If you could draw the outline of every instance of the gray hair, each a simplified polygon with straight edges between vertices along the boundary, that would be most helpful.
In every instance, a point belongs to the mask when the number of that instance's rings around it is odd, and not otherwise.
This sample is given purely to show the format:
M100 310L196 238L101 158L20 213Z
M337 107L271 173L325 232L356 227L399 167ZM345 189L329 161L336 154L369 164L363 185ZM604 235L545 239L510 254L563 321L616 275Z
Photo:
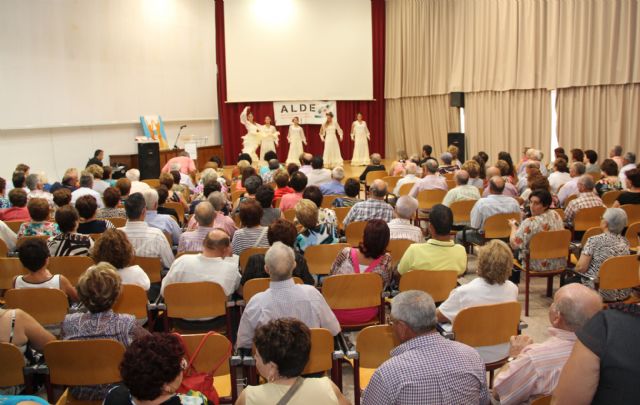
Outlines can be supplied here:
M211 192L207 198L207 200L213 207L216 211L220 211L223 209L227 202L227 200L225 196L222 192L218 191L213 191L215 192Z
M621 234L621 233L627 225L628 219L626 212L621 208L607 208L603 216L603 220L607 221L607 226L609 231L614 234Z
M157 191L154 189L148 189L141 192L144 198L147 211L148 210L156 210L159 198Z
M395 209L397 216L402 219L411 219L416 212L418 208L418 201L414 198L410 196L406 195L398 198Z
M218 180L218 175L216 171L215 170L211 168L207 168L202 172L201 176L201 180L202 184L206 184L210 181L214 182Z
M429 173L434 174L438 172L438 166L439 168L438 162L434 159L428 159L424 165Z
M469 173L465 170L459 170L455 173L456 183L459 185L464 185L468 184L469 178Z
M134 168L135 169L131 169L127 170L126 175L125 173L126 178L130 180L132 182L141 180L140 179L140 172L139 170Z
M382 159L380 154L376 153L375 153L371 155L371 162L376 165L378 165L380 164Z
M587 191L591 191L595 188L595 183L593 177L590 175L582 175L578 180L578 184L583 186Z
M585 174L586 170L586 166L581 162L574 162L573 164L572 162L571 168L573 168L575 170L576 174L580 176Z
M602 299L599 293L579 283L571 283L560 288L556 293L554 300L555 309L561 316L568 330L572 331L576 331L582 328L602 306Z
M180 171L181 169L181 164L179 163L172 163L170 167L170 170L173 171Z
M526 150L526 154L527 158L539 161L542 159L542 152L539 150L533 148Z
M83 171L79 179L80 187L83 187L92 188L94 179L93 175L87 172Z
M431 296L425 292L417 290L411 290L400 293L394 298L391 307L391 315L394 319L405 322L411 330L417 334L422 334L434 330L436 326L436 309L435 304Z
M440 156L440 158L445 164L450 165L453 159L452 153L446 152Z
M405 165L405 169L407 174L416 174L417 172L417 167L416 163L412 162L407 162Z
M630 163L635 163L636 159L636 154L632 152L628 152L624 155L623 159L629 162Z
M380 179L375 179L370 188L370 191L373 197L384 198L387 194L387 183Z
M211 226L215 218L216 213L212 204L208 201L202 201L195 206L194 213L194 217L197 222L200 226L206 227Z
M332 175L331 175L333 179L340 181L343 179L344 179L345 175L344 169L341 167L335 167L332 171Z
M25 181L26 185L29 189L30 190L36 190L38 185L40 182L40 176L37 174L32 173L27 176Z
M265 265L268 269L272 281L283 281L291 278L293 270L295 267L295 257L293 249L279 241L274 243L268 250L265 255Z

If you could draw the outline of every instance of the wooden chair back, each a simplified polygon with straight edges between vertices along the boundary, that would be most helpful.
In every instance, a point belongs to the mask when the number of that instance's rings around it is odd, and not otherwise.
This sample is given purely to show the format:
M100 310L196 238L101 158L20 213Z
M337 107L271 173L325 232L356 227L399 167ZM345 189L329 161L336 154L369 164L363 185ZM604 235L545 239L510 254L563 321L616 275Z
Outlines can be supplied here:
M581 240L581 246L584 247L589 238L600 234L604 231L599 227L592 227L585 231Z
M388 189L390 193L396 186L398 181L402 178L404 178L401 176L386 176L381 179L387 183L387 189Z
M599 289L617 289L632 288L640 285L638 255L626 255L622 256L610 257L603 262L599 270Z
M235 225L238 229L242 227L242 223L239 214L232 214L231 217L233 220Z
M130 314L135 316L139 320L147 319L148 317L147 307L148 301L147 295L144 289L138 285L124 284L121 286L121 290L120 294L112 308L115 313Z
M279 208L280 206L281 201L282 197L280 197L276 199L275 200L273 204L273 205L275 208Z
M335 309L352 309L373 307L381 305L381 297L383 284L381 276L375 273L365 273L363 274L353 274L337 275L326 277L323 282L322 293L330 308Z
M414 243L414 241L405 239L398 239L394 240L390 240L387 248L387 252L391 255L392 263L391 261L392 266L396 266L399 262L410 245Z
M344 197L344 195L325 195L322 200L321 207L322 208L332 208L333 206L333 202L338 198Z
M588 172L590 173L585 173L591 176L593 178L594 182L598 182L602 177L602 173L600 172Z
M336 214L336 216L338 224L339 229L344 229L344 223L343 225L344 220L348 214L352 207L334 207L332 208Z
M75 340L53 341L46 344L44 348L44 353L49 371L50 382L55 385L66 385L71 386L86 385L109 384L121 381L119 367L125 351L123 344L118 341L110 339L95 339L93 340Z
M390 358L390 351L399 343L395 338L393 334L391 325L376 325L367 327L361 330L358 335L356 341L356 347L359 354L360 364L361 368L377 369L383 363Z
M229 348L231 344L227 337L219 334L213 334L208 337L201 349L200 353L194 362L195 369L199 372L209 373L220 361L223 357L230 358ZM193 354L202 340L205 334L187 334L182 336L187 350L189 354ZM214 377L229 376L230 372L229 361L224 361L214 373Z
M444 178L447 180L453 180L455 176L455 172L447 172L444 174Z
M573 194L569 196L565 199L563 206L564 207L566 208L569 204L572 201L578 197L578 194Z
M231 192L231 201L233 206L237 205L236 204L236 201L245 194L245 190L237 190Z
M17 234L19 230L22 223L26 221L6 221L5 223L13 232Z
M226 315L226 306L227 298L222 288L219 284L208 282L195 282L193 283L182 283L170 284L166 286L163 293L167 309L167 316L170 318L211 318Z
M556 209L553 209L560 217L564 222L565 216L565 214L563 209L559 208L554 208Z
M140 266L148 276L151 283L159 283L161 280L161 275L162 265L160 257L150 257L134 256L132 264Z
M530 405L551 405L551 403L552 395L544 395L546 396L539 397L532 401Z
M105 220L107 220L111 222L116 228L120 228L126 226L127 219L125 218L118 217L114 217L112 218L105 218Z
M398 197L408 195L415 184L413 181L412 183L408 183L404 184L399 188Z
M478 200L463 200L459 201L456 201L451 204L450 208L453 214L453 224L470 223L470 213L477 201Z
M293 208L292 208L284 211L283 214L286 220L290 221L290 222L294 223L296 218L296 210Z
M520 222L520 212L516 213L509 213L497 214L489 217L485 220L484 227L484 237L487 239L502 239L509 238L511 232L511 228L509 224L509 220L513 219Z
M621 193L622 192L617 190L613 190L604 193L601 198L604 205L609 208L613 206L618 197Z
M25 366L25 360L23 355L18 348L18 347L12 344L1 342L0 345L0 359L2 359L2 367L0 367L0 387L9 387L25 384L23 369Z
M569 253L569 248L571 240L571 232L564 228L563 230L539 232L531 238L529 249L529 258L532 260L539 260L559 258L567 258Z
M22 243L23 243L28 240L33 240L38 239L44 241L46 244L50 236L44 235L36 235L34 236L22 236L17 238L16 244L16 248L20 247Z
M0 290L7 290L13 288L13 279L17 276L27 274L28 272L22 265L18 258L14 258L2 257L0 260Z
M368 172L365 179L365 183L367 187L370 187L373 182L378 179L382 179L388 176L387 172L383 170L378 170L380 171L374 171Z
M144 183L145 183L154 189L158 187L159 187L160 184L159 179L143 179L145 180L140 180Z
M458 273L454 270L423 270L415 269L402 275L400 279L399 287L399 291L418 290L426 292L432 296L434 302L443 302L448 298L451 291L456 288Z
M309 374L325 372L332 369L333 363L334 340L332 335L327 329L317 328L311 328L311 349L308 361L302 373L303 374Z
M95 264L92 258L85 256L60 256L56 257L50 257L48 268L52 274L60 274L67 278L73 286L76 286L80 277L86 270L86 269Z
M626 212L628 221L627 222L628 224L632 224L638 222L640 222L640 204L625 204L620 207Z
M455 336L455 340L473 347L497 345L498 344L509 343L511 336L517 335L521 311L521 305L517 302L506 302L502 303L477 306L466 308L459 312L454 321L452 327Z
M574 231L585 231L593 227L598 227L600 224L602 216L607 208L603 207L592 207L590 208L585 208L578 210L575 216L574 221Z
M305 251L304 256L311 274L320 275L328 275L337 256L343 249L349 247L350 245L346 243L338 243L334 244L315 245L307 247Z
M354 222L350 222L347 226L345 230L345 234L346 238L348 244L352 246L357 247L363 239L364 230L368 222L366 221L356 221Z
M64 319L68 312L68 299L66 294L60 290L56 289L42 288L29 288L27 289L10 289L5 294L5 300L7 308L21 309L29 314L42 325L53 325L60 324Z
M270 278L255 278L247 281L243 286L242 293L246 305L253 296L268 289L270 284ZM303 281L298 277L293 277L294 283L297 284L303 284Z
M0 257L6 257L9 251L9 249L7 245L4 241L5 240L0 239Z
M438 189L431 190L423 190L418 193L417 197L419 205L419 209L426 210L430 210L434 205L442 203L447 191Z
M175 210L180 220L180 222L184 222L185 218L185 209L181 202L169 201L164 204L165 208L170 208Z
M266 254L266 253L269 248L267 247L251 247L241 252L239 256L239 265L241 269L241 271L244 271L250 257L256 254Z
M450 179L452 180L447 179L446 181L448 189L450 190L456 187L457 185L455 179Z
M635 222L628 226L625 236L629 243L632 248L637 248L640 244L640 222Z

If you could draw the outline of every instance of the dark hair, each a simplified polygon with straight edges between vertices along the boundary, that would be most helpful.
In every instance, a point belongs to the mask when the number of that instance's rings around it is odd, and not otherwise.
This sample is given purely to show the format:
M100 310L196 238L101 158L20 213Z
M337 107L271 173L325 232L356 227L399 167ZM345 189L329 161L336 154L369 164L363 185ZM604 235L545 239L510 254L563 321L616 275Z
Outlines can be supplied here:
M374 220L369 220L364 229L363 240L359 245L359 251L367 257L367 258L376 259L384 254L388 246L390 238L390 231L386 222L380 219L372 219Z
M32 220L37 222L44 221L48 219L50 213L49 204L47 200L43 198L33 198L28 201L27 207L29 214Z
M432 146L427 144L426 144L422 146L423 153L424 151L427 156L430 156L432 152Z
M619 172L619 169L617 164L614 160L610 159L605 159L601 164L600 166L602 171L608 176L618 176Z
M515 177L516 171L514 165L513 160L510 154L511 153L505 152L507 151L503 151L498 154L498 160L504 160L509 166L509 175L514 175Z
M14 171L12 175L12 181L14 188L23 188L25 185L26 177L24 172L22 171Z
M274 180L278 188L283 188L287 186L289 181L289 175L286 171L280 170L274 175Z
M473 155L472 160L479 164L479 171L478 176L479 178L484 180L486 177L486 163L482 157L478 155Z
M261 185L255 193L255 198L261 205L263 209L269 208L272 206L274 195L274 190L270 186L266 185Z
M296 171L291 175L289 183L290 187L291 187L297 192L302 192L305 188L307 185L308 180L306 175L300 171Z
M292 174L298 171L299 171L300 166L294 163L289 163L287 166L287 173L290 175L288 176L294 175Z
M26 174L30 169L31 168L27 165L23 163L18 163L20 164L16 165L15 171L20 171L25 173Z
M91 256L96 263L103 262L108 262L117 269L128 267L131 263L134 256L134 250L132 245L123 231L115 229L107 229L95 243L92 250Z
M322 192L321 192L319 187L313 185L309 185L311 186L306 187L302 195L303 199L308 199L312 201L319 208L320 208L322 203L323 197Z
M246 190L247 193L251 195L255 195L259 187L263 185L263 182L261 177L256 175L253 175L244 180L244 186Z
M153 400L159 397L163 392L163 386L175 380L182 371L181 362L185 355L184 349L177 336L167 333L154 333L142 336L133 341L126 349L120 367L120 373L124 383L133 397L139 400Z
M584 152L580 149L576 149L573 149L570 151L572 158L574 161L583 162L584 158Z
M535 196L539 199L544 208L548 208L551 206L552 202L552 198L551 194L548 190L543 188L538 188L540 189L534 189L531 193L529 197L529 201L531 201L531 198Z
M156 188L156 190L158 194L158 205L161 206L165 204L167 200L169 193L168 195L168 190L166 186L161 184L161 185Z
M12 206L17 207L25 207L27 203L27 193L21 188L13 188L9 193L9 200Z
M174 184L176 185L180 184L181 178L181 174L179 170L173 170L169 172L173 177Z
M249 198L242 201L239 205L239 215L243 226L248 227L254 227L260 224L263 214L263 210L260 204L254 199Z
M209 160L209 162L213 162L217 164L218 164L219 169L220 168L224 167L223 166L221 158L217 156L212 156Z
M636 168L626 170L625 174L627 178L631 183L634 188L636 188L640 187L640 169Z
M173 186L175 184L173 176L169 173L164 173L160 174L159 179L160 184L165 186L169 191Z
M121 196L125 196L129 195L131 188L131 181L125 177L124 177L117 180L115 186L120 192Z
M76 209L70 205L66 205L56 210L55 215L55 220L59 228L62 233L67 233L72 232L75 228L76 224L79 220L79 215Z
M275 159L277 160L278 158L276 152L270 150L265 153L264 158L265 161L268 162L271 160Z
M301 375L309 359L311 345L310 330L305 324L298 320L293 318L282 318L275 319L257 328L254 337L254 343L258 352L264 363L272 362L277 365L280 376L289 378Z
M489 157L487 153L483 151L478 152L478 154L482 159L483 159L485 163L489 161Z
M96 149L98 150L95 150L94 154L94 158L98 157L99 154L103 152L104 151L100 149Z
M243 160L248 161L250 165L251 164L253 163L251 155L247 153L240 153L238 157L237 162L239 162Z
M528 179L527 183L531 190L544 189L549 190L550 186L549 182L547 178L541 174L535 174L537 175L533 175Z
M112 167L110 166L104 166L103 168L103 172L102 179L104 180L108 180L111 178L112 172Z
M19 259L23 266L33 273L44 267L49 256L50 258L50 253L47 244L44 240L37 238L30 238L23 241L18 248Z
M209 179L204 185L203 188L203 195L206 197L204 198L208 197L210 193L217 191L221 191L222 189L221 184L216 180Z
M570 172L566 160L561 158L557 158L554 163L557 172L566 173Z
M596 163L598 159L598 155L596 151L590 149L583 152L591 164L595 164Z
M430 223L433 227L437 235L447 235L450 233L453 223L453 214L450 208L442 204L437 204L432 207L429 217L430 219Z
M249 166L242 169L241 174L241 184L244 188L245 186L245 181L249 178L253 176L257 176L257 173L254 167Z
M267 234L268 241L271 246L276 242L281 242L289 247L293 247L297 236L297 231L293 223L285 219L280 218L275 221L269 226Z
M307 155L306 153L302 153L300 156L300 163L303 165L310 165L311 163L311 159L307 159L306 157Z
M557 157L559 157L565 154L565 149L562 147L558 147L554 149L554 155Z
M322 169L324 164L323 159L321 156L317 155L311 159L311 165L313 169Z
M354 198L358 197L358 196L360 192L360 184L358 180L354 178L348 178L345 182L344 186L345 192L345 194L349 197Z
M118 204L120 201L121 196L120 192L117 188L113 187L109 187L104 190L103 197L104 202L106 207L111 208L115 208Z
M65 206L70 204L72 198L70 189L65 188L61 188L53 192L53 200L56 206L61 207Z
M144 198L141 193L137 192L130 195L124 204L125 208L126 215L128 219L137 219L141 216L143 211L146 207L146 203Z
M0 192L4 191L6 188L6 180L4 178L0 177Z
M76 201L75 206L81 218L88 219L94 216L98 208L96 198L90 195L85 195L80 197Z

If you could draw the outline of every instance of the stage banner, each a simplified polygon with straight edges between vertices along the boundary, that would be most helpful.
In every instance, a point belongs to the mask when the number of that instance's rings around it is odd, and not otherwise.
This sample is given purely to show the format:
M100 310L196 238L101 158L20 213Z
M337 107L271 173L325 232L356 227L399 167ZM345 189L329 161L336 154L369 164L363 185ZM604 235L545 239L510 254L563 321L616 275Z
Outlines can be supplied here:
M315 124L320 125L324 123L326 119L325 114L332 111L335 120L337 118L336 101L298 101L290 102L273 102L275 126L287 126L291 124L293 118L298 117L301 124Z

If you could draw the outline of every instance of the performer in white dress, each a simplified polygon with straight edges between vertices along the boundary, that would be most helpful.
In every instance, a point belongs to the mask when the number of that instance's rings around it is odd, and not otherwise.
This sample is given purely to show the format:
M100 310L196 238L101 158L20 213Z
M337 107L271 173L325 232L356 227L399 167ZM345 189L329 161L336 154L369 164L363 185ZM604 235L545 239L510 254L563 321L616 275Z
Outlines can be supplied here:
M289 127L287 138L289 142L289 148L288 155L286 160L286 164L293 163L299 164L300 160L300 155L304 153L303 143L306 147L307 143L303 128L299 124L299 118L294 116L292 123Z
M352 124L350 133L352 141L355 141L352 160L351 161L351 166L365 166L370 163L368 142L370 139L370 133L361 113L357 113L356 120Z
M260 126L254 122L254 118L249 106L245 107L240 116L240 122L245 126L247 133L242 137L243 145L242 153L246 153L250 155L254 162L258 162L257 150L260 145L261 139L261 135L259 132Z
M343 131L339 125L338 122L333 120L333 113L329 111L326 115L326 122L321 126L320 133L320 138L325 144L323 156L324 166L327 168L332 168L343 165L343 160L341 155L340 146L338 139L338 135L341 143L343 139Z
M270 151L276 152L276 147L279 142L279 137L280 133L277 131L275 126L271 125L271 117L266 116L264 125L260 126L261 141L260 150L260 160L264 160L264 157L267 152Z

